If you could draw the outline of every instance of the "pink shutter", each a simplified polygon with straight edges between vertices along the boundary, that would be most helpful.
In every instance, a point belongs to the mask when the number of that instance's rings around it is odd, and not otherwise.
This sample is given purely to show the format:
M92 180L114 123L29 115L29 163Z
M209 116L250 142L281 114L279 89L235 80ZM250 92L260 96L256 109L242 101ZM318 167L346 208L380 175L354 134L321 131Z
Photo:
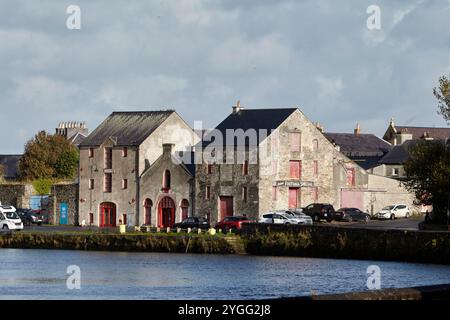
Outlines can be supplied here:
M300 151L300 133L292 132L294 133L290 133L290 141L291 151L296 152Z

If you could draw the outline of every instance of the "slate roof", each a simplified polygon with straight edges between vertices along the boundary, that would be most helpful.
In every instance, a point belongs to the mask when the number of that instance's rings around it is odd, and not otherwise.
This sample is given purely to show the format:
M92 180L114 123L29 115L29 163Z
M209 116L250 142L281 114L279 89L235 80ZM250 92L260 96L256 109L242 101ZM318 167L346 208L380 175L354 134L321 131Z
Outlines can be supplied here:
M295 108L270 108L268 109L241 109L235 113L232 113L218 125L215 129L220 131L222 133L224 141L223 142L227 145L236 145L234 146L242 145L239 140L235 139L235 141L227 141L226 136L226 130L230 129L234 130L241 129L245 131L249 129L256 129L257 138L259 143L263 141L265 137L261 136L259 130L266 130L268 136L270 135L271 131L277 128L294 112L299 109ZM205 146L210 144L210 142L207 134L203 140L207 140L202 144ZM249 145L248 139L245 140L245 145ZM214 137L213 142L214 144Z
M380 138L372 134L366 134L358 133L360 134L348 133L323 133L329 141L339 146L342 153L355 162L364 169L367 170L379 166L378 161L392 149L391 144Z
M381 164L402 164L406 162L410 157L408 150L411 147L417 144L419 140L415 139L417 140L408 140L403 143L404 144L394 146L391 151L382 158L379 162Z
M86 138L86 136L81 133L76 133L75 135L68 139L74 146L79 146Z
M391 144L383 140L372 134L367 134L337 133L324 133L325 136L332 142L339 146L340 146L340 151L347 156L356 156L354 157L363 156L382 156L391 150Z
M401 132L410 133L413 135L412 138L413 140L421 138L427 137L426 135L431 138L442 140L446 140L444 139L450 138L450 128L434 127L424 127L402 126L397 126L396 124L395 128L397 132Z
M14 179L18 177L18 168L19 162L22 156L23 155L0 155L0 165L4 166L5 167L5 171L4 178L9 179Z
M99 146L109 138L112 137L117 140L117 146L138 146L173 113L176 112L173 110L164 110L160 111L149 111L127 112L114 112L106 119L80 144L80 148L85 147L95 147Z

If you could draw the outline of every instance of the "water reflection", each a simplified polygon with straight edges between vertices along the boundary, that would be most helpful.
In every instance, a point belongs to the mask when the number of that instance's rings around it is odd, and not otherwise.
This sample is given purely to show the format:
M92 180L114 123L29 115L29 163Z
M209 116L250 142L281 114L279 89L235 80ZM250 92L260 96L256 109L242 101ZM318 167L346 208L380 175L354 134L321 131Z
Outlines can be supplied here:
M0 299L256 299L260 299L303 295L344 292L366 290L366 268L373 263L379 265L382 271L382 287L400 287L446 283L450 281L450 266L387 262L299 258L208 255L149 253L131 253L36 250L0 249ZM68 265L78 265L81 269L81 290L67 290L66 285Z

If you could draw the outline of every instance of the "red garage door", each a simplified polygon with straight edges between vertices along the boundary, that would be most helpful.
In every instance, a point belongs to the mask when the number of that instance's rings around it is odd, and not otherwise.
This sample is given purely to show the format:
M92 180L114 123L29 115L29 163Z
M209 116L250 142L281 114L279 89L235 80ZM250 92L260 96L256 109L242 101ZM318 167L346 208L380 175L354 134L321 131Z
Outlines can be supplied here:
M356 208L357 208L364 211L364 194L362 191L348 190L341 190L341 208L347 207Z

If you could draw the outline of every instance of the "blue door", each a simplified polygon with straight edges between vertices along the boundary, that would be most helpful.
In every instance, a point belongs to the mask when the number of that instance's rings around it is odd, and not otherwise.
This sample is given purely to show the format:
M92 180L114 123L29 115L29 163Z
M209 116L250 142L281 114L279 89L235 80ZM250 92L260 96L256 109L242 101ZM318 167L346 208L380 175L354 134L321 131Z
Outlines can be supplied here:
M59 220L60 225L67 225L68 223L68 204L66 203L60 203L60 222Z

